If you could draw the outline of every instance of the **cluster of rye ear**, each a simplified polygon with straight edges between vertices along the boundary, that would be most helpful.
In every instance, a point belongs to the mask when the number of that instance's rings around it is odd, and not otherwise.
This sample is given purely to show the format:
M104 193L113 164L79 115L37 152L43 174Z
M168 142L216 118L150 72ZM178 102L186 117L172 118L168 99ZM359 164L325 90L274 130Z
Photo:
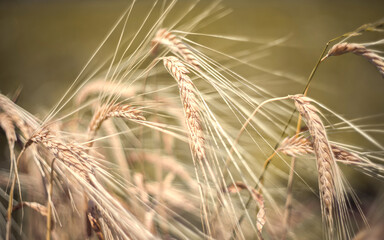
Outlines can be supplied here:
M384 172L380 162L374 162L366 155L330 141L316 101L306 96L315 68L303 93L276 98L233 71L228 66L220 64L193 47L194 43L186 38L186 31L192 30L196 22L192 22L185 32L157 28L151 32L149 41L125 61L121 59L110 66L102 79L90 78L73 93L75 109L62 117L55 117L67 102L63 101L42 121L18 106L4 95L0 95L0 126L3 130L9 146L10 169L8 175L1 175L9 178L9 189L6 185L0 190L8 205L3 224L0 229L6 240L18 238L20 219L15 213L29 207L46 219L44 232L46 239L72 239L79 236L90 238L94 234L99 239L245 239L253 238L282 239L295 235L293 225L310 221L308 216L298 220L292 219L293 197L293 181L296 158L315 158L324 236L329 239L350 239L353 235L348 213L350 206L339 163L353 167L375 177L382 177ZM274 194L266 185L264 176L274 156L283 159L284 155L291 158L291 162L284 204L280 206L274 199ZM321 56L317 66L330 56L352 53L365 57L384 75L384 58L364 44L342 42L334 45L325 56ZM274 131L259 119L257 113L275 124L280 122L275 119L291 114L293 104L283 105L268 108L266 103L279 102L292 99L299 118L297 128L287 122L281 138L272 137L281 127ZM246 133L253 144L277 141L270 156L255 170L251 151L241 143L241 136ZM351 122L341 118L343 122L382 151L383 146ZM152 84L149 79L159 76L168 79L167 71L176 82L166 82L169 86L176 87L178 91L169 91L168 86ZM349 38L365 31L380 28L383 24L375 23L358 29L342 38ZM272 136L253 135L249 132L267 127ZM25 224L43 227L30 218ZM249 89L260 91L260 96L251 96ZM235 117L242 128L230 125ZM291 129L297 129L295 133L283 139ZM308 130L300 128L302 118ZM130 15L128 11L119 21ZM282 225L282 229L275 229L275 225ZM256 211L250 211L252 202ZM153 60L145 66L147 59Z

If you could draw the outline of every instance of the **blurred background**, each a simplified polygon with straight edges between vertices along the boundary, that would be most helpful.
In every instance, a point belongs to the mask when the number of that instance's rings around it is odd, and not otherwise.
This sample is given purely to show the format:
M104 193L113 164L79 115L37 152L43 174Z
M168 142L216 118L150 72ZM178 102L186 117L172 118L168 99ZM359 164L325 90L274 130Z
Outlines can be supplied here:
M129 5L129 1L0 1L0 91L6 94L14 92L19 87L23 88L18 104L33 112L51 107L74 80L118 18ZM363 24L376 21L383 17L384 1L263 1L243 0L231 1L222 1L225 6L233 11L221 19L205 27L202 31L217 34L245 36L260 40L270 41L286 37L287 41L279 47L269 49L268 56L259 60L258 64L267 68L289 73L303 80L309 75L327 41L346 32L351 31ZM374 67L364 59L356 56L346 55L338 58L332 58L321 66L317 74L310 95L336 110L352 117L381 112L384 105L382 94L384 89L384 82ZM346 104L339 93L340 89L344 91L342 97L359 96L352 104ZM153 1L138 1L138 8L146 5L151 6ZM137 29L140 22L128 22L132 29ZM106 45L107 50L114 51L114 45ZM290 89L290 93L297 93L299 89ZM327 97L322 100L323 92L327 92ZM148 7L144 9L143 14L148 13ZM287 94L286 87L281 94ZM215 48L220 48L215 40ZM339 106L334 102L345 103ZM205 37L204 43L210 44ZM229 49L233 52L237 49Z
M123 1L86 1L0 1L0 92L11 96L21 88L18 104L38 117L43 117L46 112L53 107L75 79L114 24L131 2ZM384 17L384 1L310 1L298 0L284 1L224 0L221 5L233 10L228 15L198 30L205 33L247 37L265 43L284 38L284 42L263 52L264 57L255 60L259 66L279 72L282 76L286 74L298 80L301 84L287 84L281 79L265 78L269 81L276 80L272 83L265 82L261 73L254 74L261 77L257 80L266 87L270 86L277 96L301 93L304 87L304 83L318 59L327 41L355 29L363 24L374 22ZM351 54L347 54L339 57L330 58L319 67L308 95L349 119L368 117L363 123L375 125L382 128L384 123L384 80L374 66L363 58ZM379 193L382 185L362 174L353 173L355 177L348 178L358 195L362 197L363 209L369 206ZM234 53L239 49L230 45L219 46L220 41L194 36L194 40L229 54ZM146 14L154 1L138 1L136 14ZM384 34L370 33L362 37L354 38L353 41L364 42L381 39ZM128 22L127 31L136 30L143 20ZM114 51L115 44L107 44L102 48L106 55ZM102 53L88 70L102 62ZM383 144L384 138L381 134L377 134L376 138ZM373 46L374 49L383 50L383 46Z

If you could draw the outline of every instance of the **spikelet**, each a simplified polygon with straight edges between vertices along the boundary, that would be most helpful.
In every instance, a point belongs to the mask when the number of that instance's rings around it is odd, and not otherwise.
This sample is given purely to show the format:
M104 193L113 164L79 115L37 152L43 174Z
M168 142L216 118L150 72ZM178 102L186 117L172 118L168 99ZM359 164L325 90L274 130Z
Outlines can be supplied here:
M191 80L187 74L189 72L185 66L178 58L172 56L170 57L164 57L164 65L165 67L177 82L179 87L180 95L183 106L185 117L186 124L188 129L191 144L192 151L197 157L201 161L206 159L204 144L205 140L201 123L197 101L194 91L194 87Z
M294 136L289 138L288 137L283 140L277 150L278 151L289 156L294 157L313 153L313 149L310 142L305 138L303 136L299 136L299 137Z
M338 161L344 164L349 165L356 168L369 176L383 179L384 177L384 170L382 165L371 161L363 156L361 156L355 153L349 151L341 147L334 145L332 145L332 149L335 157Z
M366 58L373 64L374 64L382 76L384 77L384 61L382 57L375 53L373 51L368 49L364 46L360 44L343 42L335 45L331 48L327 54L322 60L322 61L329 57L330 56L336 56L351 52L352 53L362 56Z
M156 34L154 39L152 40L153 50L155 51L157 47L158 44L161 44L167 47L173 52L180 55L184 58L186 62L192 65L196 70L200 70L200 64L198 60L192 52L185 43L184 43L175 35L171 33L165 29L160 29Z
M333 153L336 159L343 162L347 164L360 163L364 162L363 161L358 155L345 150L335 145L331 145Z

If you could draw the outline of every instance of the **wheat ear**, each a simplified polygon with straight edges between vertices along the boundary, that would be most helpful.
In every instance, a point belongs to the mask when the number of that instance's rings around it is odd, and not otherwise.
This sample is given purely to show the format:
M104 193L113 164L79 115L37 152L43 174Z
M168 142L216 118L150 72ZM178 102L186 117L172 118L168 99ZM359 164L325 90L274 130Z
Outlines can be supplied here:
M314 153L313 146L309 139L302 136L298 137L294 136L292 137L288 137L283 140L277 150L278 151L286 155L294 157ZM360 163L364 163L364 160L356 154L348 151L334 144L330 144L333 154L335 159L346 164Z
M17 139L15 128L14 124L12 120L8 115L4 113L0 113L0 127L4 130L8 143L9 150L12 163L13 165L15 162L15 156L14 149L15 143ZM10 172L12 172L12 165L11 168ZM13 166L16 168L17 170L17 166Z
M321 206L323 213L323 218L326 224L326 227L329 231L329 237L333 235L333 226L334 218L333 213L335 209L335 205L337 202L336 187L336 167L337 167L331 147L328 140L324 126L318 114L318 110L311 104L311 99L303 96L304 95L293 95L295 96L290 96L295 102L296 107L306 123L313 141L313 148L317 159L318 177L319 187L321 202Z
M0 127L4 130L9 146L13 148L13 146L16 140L16 134L12 119L6 114L4 113L0 113Z
M173 56L163 58L164 66L176 81L177 81L178 85L185 118L185 122L187 127L189 138L190 147L193 154L197 159L197 161L193 158L199 189L201 199L203 204L202 209L203 211L202 218L204 218L204 223L203 228L206 229L208 235L211 235L210 222L208 218L208 209L204 199L205 197L204 190L199 179L197 171L197 163L200 165L204 178L208 182L207 176L203 165L206 164L209 172L213 176L210 166L207 161L205 149L205 140L200 117L198 102L194 90L194 86L191 80L187 74L189 72L184 64L177 58Z
M28 139L33 131L33 126L29 124L30 122L28 118L32 117L30 116L24 116L23 110L20 108L4 95L0 94L0 107L4 112L12 121L17 128L19 128L25 139ZM22 118L25 117L27 118Z
M171 51L182 56L185 60L185 61L193 66L196 70L200 70L200 64L198 60L193 53L186 44L181 41L178 37L167 30L165 29L161 29L157 31L157 32L154 39L152 40L153 50L155 51L157 47L158 43L168 47Z
M322 61L329 57L330 56L336 56L351 52L352 53L362 56L366 58L373 64L374 64L382 76L384 77L384 61L382 57L375 53L371 50L360 44L343 42L335 45L331 48L327 54L322 60Z
M59 160L66 166L71 169L75 172L79 174L83 179L88 179L88 175L94 173L94 168L92 160L85 150L82 146L74 143L69 143L67 144L59 140L58 137L48 130L43 129L32 136L25 146L27 146L33 143L41 143L45 147Z
M164 65L165 67L177 82L179 87L180 95L183 106L185 117L186 124L188 129L192 150L199 160L201 161L206 159L206 155L204 145L205 140L201 123L200 117L199 110L196 97L194 91L194 87L192 82L190 78L187 74L189 72L185 66L178 58L172 56L170 57L164 57Z
M88 133L89 135L88 140L92 140L98 130L103 122L104 121L110 118L114 117L123 118L131 120L146 120L143 116L141 111L129 105L124 105L116 104L111 106L107 105L104 105L94 114L92 119L89 125Z

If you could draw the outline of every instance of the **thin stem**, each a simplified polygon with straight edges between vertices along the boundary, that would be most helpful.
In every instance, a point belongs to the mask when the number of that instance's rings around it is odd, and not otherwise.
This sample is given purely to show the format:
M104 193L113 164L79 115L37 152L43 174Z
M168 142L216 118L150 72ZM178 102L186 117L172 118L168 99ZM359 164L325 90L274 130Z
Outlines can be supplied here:
M9 201L7 215L7 221L6 240L10 240L11 225L12 219L13 201L14 186L16 181L16 177L14 177L12 183L9 195Z
M285 240L289 229L289 221L291 216L292 204L292 191L293 187L294 171L296 159L295 157L292 157L291 162L290 168L290 172L287 187L287 194L284 212L283 221L283 231L281 239L284 240Z
M285 240L288 233L289 227L289 223L291 215L292 209L292 191L293 187L294 171L296 161L296 157L292 157L291 161L290 170L287 187L287 196L284 210L283 225L283 234L281 238L283 240ZM299 116L296 131L296 136L297 138L300 132L302 120L302 116L300 114ZM306 96L306 92L305 91L304 96Z
M14 168L14 172L15 176L12 178L12 182L11 187L9 194L8 206L7 213L7 217L6 236L6 240L10 240L11 230L12 215L13 207L13 200L14 190L18 176L17 170L18 168L19 162L21 158L21 157L27 148L27 147L32 143L28 141L23 148L19 154L19 155L16 161L16 165Z
M46 236L46 240L50 240L51 238L51 224L52 206L52 197L53 183L54 167L54 163L56 159L55 157L52 161L51 166L50 182L49 187L48 195L47 208L47 224L46 222L47 229Z
M263 184L264 178L265 173L268 167L268 166L272 160L274 156L275 156L277 152L275 150L266 160L264 163L262 172L259 178L259 182L262 184ZM260 190L260 185L259 188Z

